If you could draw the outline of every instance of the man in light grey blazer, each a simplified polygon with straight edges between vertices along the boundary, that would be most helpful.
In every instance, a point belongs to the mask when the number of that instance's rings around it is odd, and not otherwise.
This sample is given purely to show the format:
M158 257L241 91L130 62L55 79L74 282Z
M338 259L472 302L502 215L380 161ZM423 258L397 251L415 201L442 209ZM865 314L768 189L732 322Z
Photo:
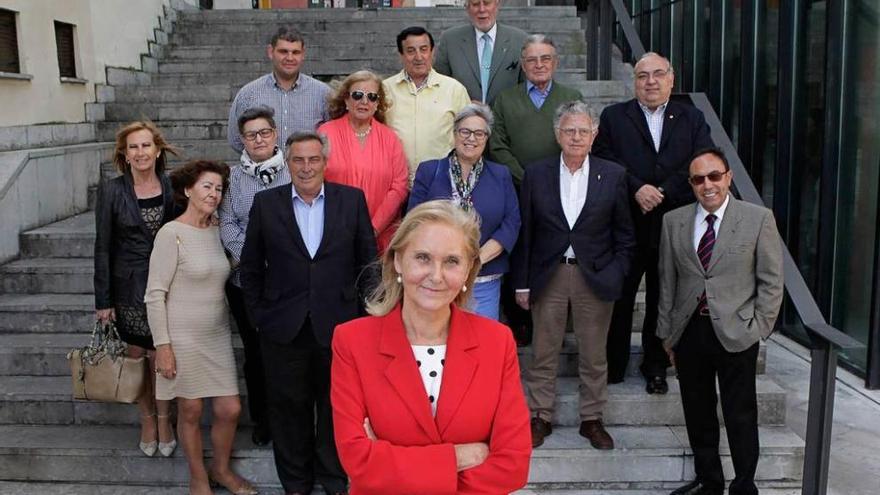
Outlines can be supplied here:
M657 333L677 370L690 445L694 455L696 480L673 491L671 495L723 495L724 480L718 447L720 431L716 409L717 399L715 383L717 378L735 475L729 489L731 495L754 495L758 493L754 480L759 451L755 381L759 340L768 337L773 329L783 297L783 261L781 241L772 212L768 209L735 199L729 192L732 174L723 152L715 147L697 151L690 163L688 178L698 202L673 210L663 217L660 245L660 291Z
M465 6L472 24L450 28L443 33L437 45L434 62L434 69L438 72L456 79L466 88L471 99L490 105L501 91L524 81L524 77L520 66L520 52L527 36L526 32L511 26L499 25L496 20L501 4L501 0L466 0Z

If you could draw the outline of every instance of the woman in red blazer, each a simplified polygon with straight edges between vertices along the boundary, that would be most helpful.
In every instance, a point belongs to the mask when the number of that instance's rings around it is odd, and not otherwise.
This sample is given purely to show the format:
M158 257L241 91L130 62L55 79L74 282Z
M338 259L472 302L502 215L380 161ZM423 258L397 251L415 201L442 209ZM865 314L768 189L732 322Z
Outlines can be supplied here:
M333 339L331 392L335 438L341 461L351 480L351 495L379 494L388 495L506 494L521 488L527 481L531 448L529 415L522 390L515 343L507 326L462 310L479 269L479 228L476 216L447 201L430 201L417 206L405 217L382 258L382 283L368 303L369 316L337 326Z

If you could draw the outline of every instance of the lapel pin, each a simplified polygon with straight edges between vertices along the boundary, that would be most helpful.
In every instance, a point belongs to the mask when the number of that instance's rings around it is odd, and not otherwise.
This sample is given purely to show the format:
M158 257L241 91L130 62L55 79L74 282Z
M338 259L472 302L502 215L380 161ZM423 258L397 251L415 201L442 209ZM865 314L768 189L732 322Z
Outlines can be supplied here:
M674 115L669 115L669 119L674 119Z
M601 174L598 174L597 177L597 181L600 181L601 179Z

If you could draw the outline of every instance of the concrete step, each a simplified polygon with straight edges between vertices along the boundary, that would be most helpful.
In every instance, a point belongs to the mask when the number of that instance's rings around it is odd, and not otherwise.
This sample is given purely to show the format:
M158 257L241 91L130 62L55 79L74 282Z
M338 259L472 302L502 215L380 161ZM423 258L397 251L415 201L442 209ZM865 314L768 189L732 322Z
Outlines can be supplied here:
M283 9L265 10L207 10L182 12L178 14L178 25L194 23L206 23L210 24L250 22L267 22L271 21L297 23L302 20L311 19L325 19L330 20L355 19L359 20L388 19L422 20L427 19L452 19L462 23L467 22L466 12L460 7L450 7L445 6L434 8L371 8L319 9L287 10ZM574 6L552 6L522 7L505 5L498 15L498 19L503 22L513 22L518 19L544 17L554 18L563 17L575 17L577 13Z
M90 211L25 232L20 235L21 255L26 258L47 257L91 257L94 253L95 229L94 211Z
M0 333L55 333L90 332L94 323L94 296L90 294L0 294Z
M348 59L353 57L366 58L390 58L399 62L399 56L394 35L389 37L387 33L364 33L357 32L347 35L350 39L338 39L340 35L334 34L330 37L317 33L318 40L307 39L307 60L316 60L338 58ZM242 61L267 61L265 42L251 45L170 45L165 51L162 61L200 61L209 60L219 62ZM568 57L585 55L582 45L577 39L572 39L568 33L560 33L565 39L565 44L556 45L564 66Z
M240 86L222 83L205 85L198 87L183 86L179 87L157 86L120 86L115 89L115 101L127 103L168 103L175 102L179 103L206 102L220 102L231 103Z
M184 121L163 121L159 120L153 121L160 129L167 141L173 144L185 140L198 140L202 139L217 140L225 140L227 133L227 118L222 119L204 120L195 119ZM127 122L113 121L98 122L97 134L104 140L114 140L116 132ZM168 91L185 90L184 88L174 89L167 87L158 88L151 88L151 90L164 92ZM163 103L162 99L158 99L151 103Z
M93 294L94 259L90 257L74 258L50 258L26 258L14 261L0 266L0 293L35 294L73 293L80 294Z
M158 121L175 121L206 120L227 121L230 107L229 102L216 102L204 103L183 104L177 103L111 103L106 105L106 117L108 121L127 122L140 119L148 119Z
M75 401L71 397L71 380L68 371L63 376L0 376L0 424L139 424L138 410L128 405ZM608 386L609 399L603 415L607 425L645 426L684 425L678 381L670 378L670 392L665 395L647 395L641 383L632 382ZM785 423L785 392L769 378L759 377L757 382L759 417L760 425L781 425ZM558 377L557 382L556 412L552 423L563 426L576 426L580 424L578 409L578 393L579 379L572 377ZM67 363L65 354L37 355L22 367L67 368ZM5 367L16 362L26 362L28 355L14 356L2 351L0 361ZM55 349L65 353L75 346L83 346L88 339L83 335L79 341L63 349ZM242 400L246 402L248 395L243 380L239 387ZM239 350L238 374L243 377ZM244 423L249 421L246 409L241 418Z
M123 472L125 483L168 487L185 484L188 478L185 460L179 448L172 458L146 458L137 449L138 427L111 426L0 426L0 479L8 481L52 482L105 484L119 482ZM609 432L615 439L617 448L609 452L591 449L575 428L559 428L532 454L529 481L532 486L544 484L590 484L592 489L617 488L632 483L677 484L694 479L692 461L683 427L610 427ZM794 485L802 476L803 442L786 427L760 427L762 449L756 478L763 482L789 482ZM271 448L254 448L249 439L250 433L247 428L239 428L233 451L233 468L260 486L278 486ZM732 480L732 470L726 441L722 433L722 454L727 478ZM206 458L213 457L206 437Z
M187 495L190 491L184 486L178 486L172 487L124 484L99 484L18 482L0 482L0 493L8 495L31 495L37 493L43 495ZM597 489L575 489L546 487L542 484L533 484L524 489L517 491L512 495L668 495L671 489L676 488L678 484L670 483L666 488L644 489L615 489L611 488ZM765 483L757 483L762 495L801 495L801 490L797 488L767 488ZM312 495L324 494L322 490L315 488ZM216 493L228 493L222 490ZM266 493L264 489L261 493Z

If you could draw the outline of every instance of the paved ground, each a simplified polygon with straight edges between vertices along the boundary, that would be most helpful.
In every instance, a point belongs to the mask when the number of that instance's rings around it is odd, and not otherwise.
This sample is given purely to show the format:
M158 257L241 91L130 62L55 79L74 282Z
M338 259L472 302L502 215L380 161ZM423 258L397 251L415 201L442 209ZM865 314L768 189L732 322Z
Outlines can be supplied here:
M880 491L880 391L865 390L863 380L844 370L838 369L829 473L829 494L840 495L877 495ZM787 399L787 425L801 437L805 434L809 386L809 351L785 337L776 335L768 342L767 357L767 374L789 392Z

